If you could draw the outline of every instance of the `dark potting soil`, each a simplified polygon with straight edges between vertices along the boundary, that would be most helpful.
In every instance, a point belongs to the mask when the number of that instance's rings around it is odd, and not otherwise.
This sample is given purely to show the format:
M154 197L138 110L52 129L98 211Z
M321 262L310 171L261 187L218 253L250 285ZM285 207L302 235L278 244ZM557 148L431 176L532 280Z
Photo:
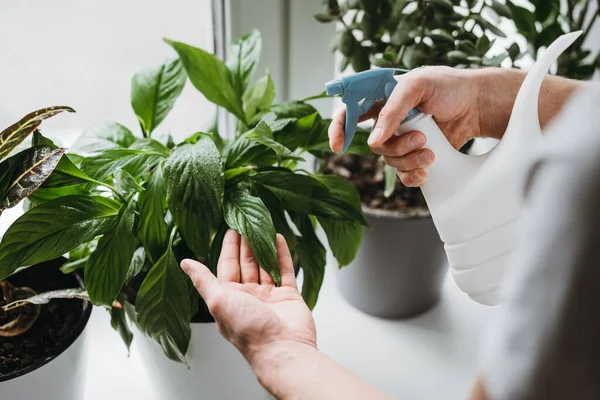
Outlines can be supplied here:
M55 357L63 351L78 337L89 317L91 306L85 301L78 299L53 299L47 304L41 305L39 317L29 331L14 337L0 337L0 381L18 375L26 370L33 369ZM12 285L30 287L38 293L54 290L72 288L81 286L74 275L65 275L58 269L65 259L59 259L30 267L7 279ZM8 318L14 317L14 310L8 313ZM6 323L10 319L2 318L0 324Z
M356 186L361 198L362 203L366 208L398 212L408 215L421 215L429 213L421 188L410 188L403 185L398 178L396 182L396 188L390 197L385 198L385 164L379 155L359 155L337 154L327 154L325 158L324 173L341 176Z

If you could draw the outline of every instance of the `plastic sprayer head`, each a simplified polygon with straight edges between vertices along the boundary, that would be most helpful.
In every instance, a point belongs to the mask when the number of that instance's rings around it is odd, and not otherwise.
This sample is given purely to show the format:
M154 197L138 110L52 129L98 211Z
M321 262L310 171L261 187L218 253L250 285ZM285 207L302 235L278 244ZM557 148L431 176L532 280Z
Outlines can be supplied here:
M344 93L344 87L340 80L336 79L337 80L333 80L326 83L326 94L330 96L334 96L341 95Z

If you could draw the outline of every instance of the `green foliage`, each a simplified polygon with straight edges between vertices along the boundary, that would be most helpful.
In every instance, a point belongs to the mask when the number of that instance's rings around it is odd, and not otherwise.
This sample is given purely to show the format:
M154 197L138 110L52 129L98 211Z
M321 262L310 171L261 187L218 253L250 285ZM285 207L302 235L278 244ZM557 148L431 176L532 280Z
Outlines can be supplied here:
M111 312L111 323L129 348L132 338L127 318L120 308L134 309L133 319L139 328L159 343L167 357L184 363L191 333L190 321L194 314L207 312L189 280L179 267L182 259L192 257L208 264L214 273L225 232L230 228L239 231L248 242L260 265L280 284L276 250L276 233L281 233L287 240L293 256L305 273L302 294L312 308L316 304L325 268L325 248L314 231L320 221L339 264L347 264L354 258L366 223L356 190L339 178L311 174L299 168L303 153L321 154L327 150L329 119L323 119L308 101L320 97L274 104L275 89L268 71L254 82L254 76L260 55L261 39L258 31L253 31L232 43L231 58L227 64L208 52L184 43L168 41L179 57L138 73L132 80L131 106L141 126L137 133L118 123L111 122L88 129L60 161L53 172L32 197L33 206L14 222L0 243L0 280L19 267L48 260L68 253L69 262L62 269L66 274L85 267L85 280L90 301ZM191 132L188 138L176 144L157 140L157 132L175 104L187 79L210 101L227 110L237 119L236 130L223 138L216 127L209 132ZM65 152L39 133L35 135L35 145L44 147L46 155L56 151ZM13 170L22 165L13 159L0 174L0 182L8 189Z
M322 23L341 22L344 28L333 38L332 49L342 55L340 69L342 73L350 64L356 73L368 69L372 66L411 69L424 65L445 65L460 68L475 68L485 66L498 66L506 60L515 67L518 60L527 55L536 59L538 50L547 46L562 34L578 30L584 31L582 38L569 48L557 62L557 75L588 80L600 66L597 56L581 46L600 13L593 7L594 0L568 0L566 6L561 8L560 0L528 0L528 6L515 5L511 0L380 0L375 1L347 1L340 7L331 7L328 1L323 1L324 10L315 15L315 19ZM527 42L528 48L522 51L515 42L507 52L491 51L491 44L499 37L505 39L507 35L498 26L509 26L513 24L519 36Z

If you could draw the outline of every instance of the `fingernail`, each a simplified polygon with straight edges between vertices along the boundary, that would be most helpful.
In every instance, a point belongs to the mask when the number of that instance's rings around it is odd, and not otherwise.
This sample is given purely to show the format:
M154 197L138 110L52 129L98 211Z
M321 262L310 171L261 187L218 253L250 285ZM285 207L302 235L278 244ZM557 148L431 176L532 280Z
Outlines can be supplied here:
M419 134L413 134L409 140L409 146L412 148L420 147L424 145L425 143L425 139L423 135Z
M377 141L381 136L382 134L382 129L378 127L374 128L370 135L368 139L368 144L370 144L370 145Z
M422 184L424 180L422 175L418 172L420 171L413 171L410 176L414 185L418 185Z
M180 265L181 269L185 272L190 268L190 265L189 260L185 259L181 261Z
M424 152L417 155L417 162L419 166L423 166L428 164L430 162L431 158L429 153L428 152Z

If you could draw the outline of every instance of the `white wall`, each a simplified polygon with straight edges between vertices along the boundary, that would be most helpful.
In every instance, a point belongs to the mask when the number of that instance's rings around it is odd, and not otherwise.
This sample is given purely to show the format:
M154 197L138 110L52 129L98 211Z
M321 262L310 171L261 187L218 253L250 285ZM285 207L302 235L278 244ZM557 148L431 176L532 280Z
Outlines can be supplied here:
M130 78L139 68L150 66L176 54L162 41L163 37L186 42L213 52L210 0L172 0L168 1L150 0L112 0L94 1L72 0L20 0L1 2L0 11L0 127L5 127L33 109L57 104L73 106L77 114L62 115L46 121L42 126L45 130L64 129L79 129L107 120L117 120L136 130L138 125L130 106ZM182 138L201 128L215 110L189 83L173 113L160 127L165 130L169 127L177 138Z

